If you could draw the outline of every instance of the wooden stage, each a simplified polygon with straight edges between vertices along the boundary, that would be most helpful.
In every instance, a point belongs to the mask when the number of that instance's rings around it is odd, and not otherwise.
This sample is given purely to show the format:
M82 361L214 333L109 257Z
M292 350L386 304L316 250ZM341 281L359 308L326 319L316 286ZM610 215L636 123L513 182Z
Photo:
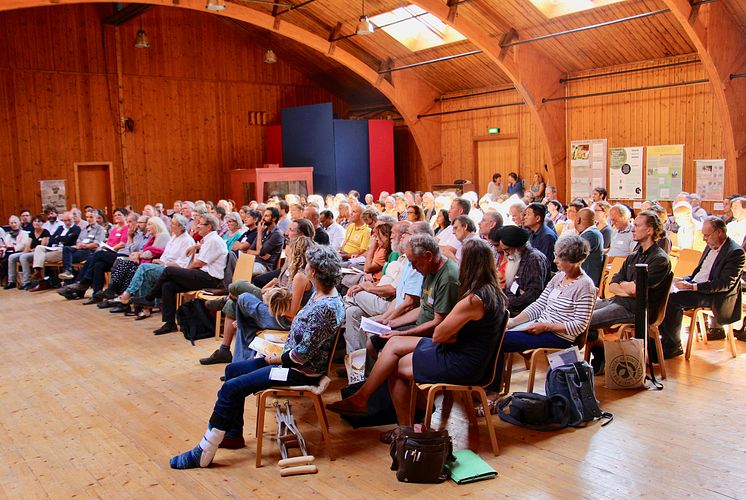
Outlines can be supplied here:
M188 471L171 470L167 461L173 454L192 448L204 433L224 365L202 367L197 361L217 348L216 340L202 340L193 348L179 333L156 337L150 331L161 325L158 319L139 321L66 300L53 292L33 293L0 290L2 365L0 427L2 431L0 496L9 498L82 497L126 498L291 497L349 498L420 497L442 498L458 496L540 498L619 498L644 495L661 498L746 498L746 439L741 424L746 415L746 354L733 360L720 341L696 349L690 363L681 357L669 363L669 377L662 392L597 390L603 408L616 416L611 425L544 433L527 431L498 421L496 425L501 452L499 458L491 455L484 425L480 423L479 453L499 472L498 479L462 486L449 482L439 485L411 485L397 482L389 467L388 447L376 440L380 429L355 430L330 413L331 433L338 460L328 462L311 406L298 402L293 406L320 471L317 475L281 478L276 463L279 451L268 433L265 443L264 468L254 468L254 398L247 400L246 449L219 451L211 468ZM457 407L449 421L457 449L476 439ZM513 390L525 389L526 372L514 373ZM326 401L336 400L342 381L335 381ZM268 413L268 430L274 430L274 418Z

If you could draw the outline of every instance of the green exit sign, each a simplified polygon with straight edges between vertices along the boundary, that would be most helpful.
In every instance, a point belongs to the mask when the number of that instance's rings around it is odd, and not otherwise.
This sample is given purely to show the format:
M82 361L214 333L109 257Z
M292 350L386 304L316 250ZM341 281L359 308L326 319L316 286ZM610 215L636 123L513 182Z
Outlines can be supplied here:
M488 134L492 135L501 133L500 132L500 128L494 127L490 128L488 128Z

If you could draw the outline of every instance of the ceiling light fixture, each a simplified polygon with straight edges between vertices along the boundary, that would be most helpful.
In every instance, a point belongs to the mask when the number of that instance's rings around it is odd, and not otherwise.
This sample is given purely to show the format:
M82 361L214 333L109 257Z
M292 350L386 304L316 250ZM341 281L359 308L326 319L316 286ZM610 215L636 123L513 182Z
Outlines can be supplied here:
M136 48L143 49L149 48L150 46L148 38L145 32L142 27L142 20L140 15L139 17L139 30L137 31L135 41L133 46Z
M226 5L225 0L207 0L206 8L207 10L216 11L220 11L225 9Z
M273 64L277 63L277 57L273 50L270 48L268 48L265 53L263 59L264 63L269 64Z
M358 23L357 27L356 34L364 36L373 34L375 30L375 26L373 24L365 14L365 5L364 0L361 0L362 2L361 16Z

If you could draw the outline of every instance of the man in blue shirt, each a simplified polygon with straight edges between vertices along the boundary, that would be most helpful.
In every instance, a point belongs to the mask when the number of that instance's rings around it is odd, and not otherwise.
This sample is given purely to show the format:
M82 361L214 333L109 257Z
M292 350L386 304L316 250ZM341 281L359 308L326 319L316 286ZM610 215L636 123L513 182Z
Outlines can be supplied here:
M575 227L581 238L585 239L589 244L590 248L590 252L588 256L581 266L583 270L593 281L595 286L599 287L602 273L604 240L603 236L594 224L595 215L593 210L589 208L582 208L576 215Z
M523 216L523 226L531 231L530 241L531 245L546 256L552 271L556 272L556 266L554 263L554 248L557 238L557 234L544 223L547 212L546 206L537 202L533 202L527 206Z

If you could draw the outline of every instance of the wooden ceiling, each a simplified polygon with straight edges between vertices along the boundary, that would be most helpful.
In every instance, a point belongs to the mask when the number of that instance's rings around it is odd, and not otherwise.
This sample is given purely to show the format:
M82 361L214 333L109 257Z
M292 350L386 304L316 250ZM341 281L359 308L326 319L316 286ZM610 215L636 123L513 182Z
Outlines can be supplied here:
M669 12L622 23L536 42L533 44L563 71L568 73L693 53L695 48ZM630 0L549 20L528 0L467 0L458 6L458 14L476 23L497 40L512 28L517 31L519 39L526 39L665 9L662 0ZM509 80L485 55L475 55L419 67L411 70L442 94L483 87L510 84ZM469 40L413 53L383 31L379 30L369 36L352 36L339 41L338 45L356 56L374 69L378 69L390 57L395 67L476 50ZM353 34L362 9L358 0L316 0L281 15L283 21L295 24L321 36L328 37L337 23L341 23L340 35ZM405 0L367 0L364 10L370 17L410 4ZM746 27L746 0L719 0L726 2L741 26ZM271 14L272 6L229 0ZM303 4L306 0L279 0L284 3Z

